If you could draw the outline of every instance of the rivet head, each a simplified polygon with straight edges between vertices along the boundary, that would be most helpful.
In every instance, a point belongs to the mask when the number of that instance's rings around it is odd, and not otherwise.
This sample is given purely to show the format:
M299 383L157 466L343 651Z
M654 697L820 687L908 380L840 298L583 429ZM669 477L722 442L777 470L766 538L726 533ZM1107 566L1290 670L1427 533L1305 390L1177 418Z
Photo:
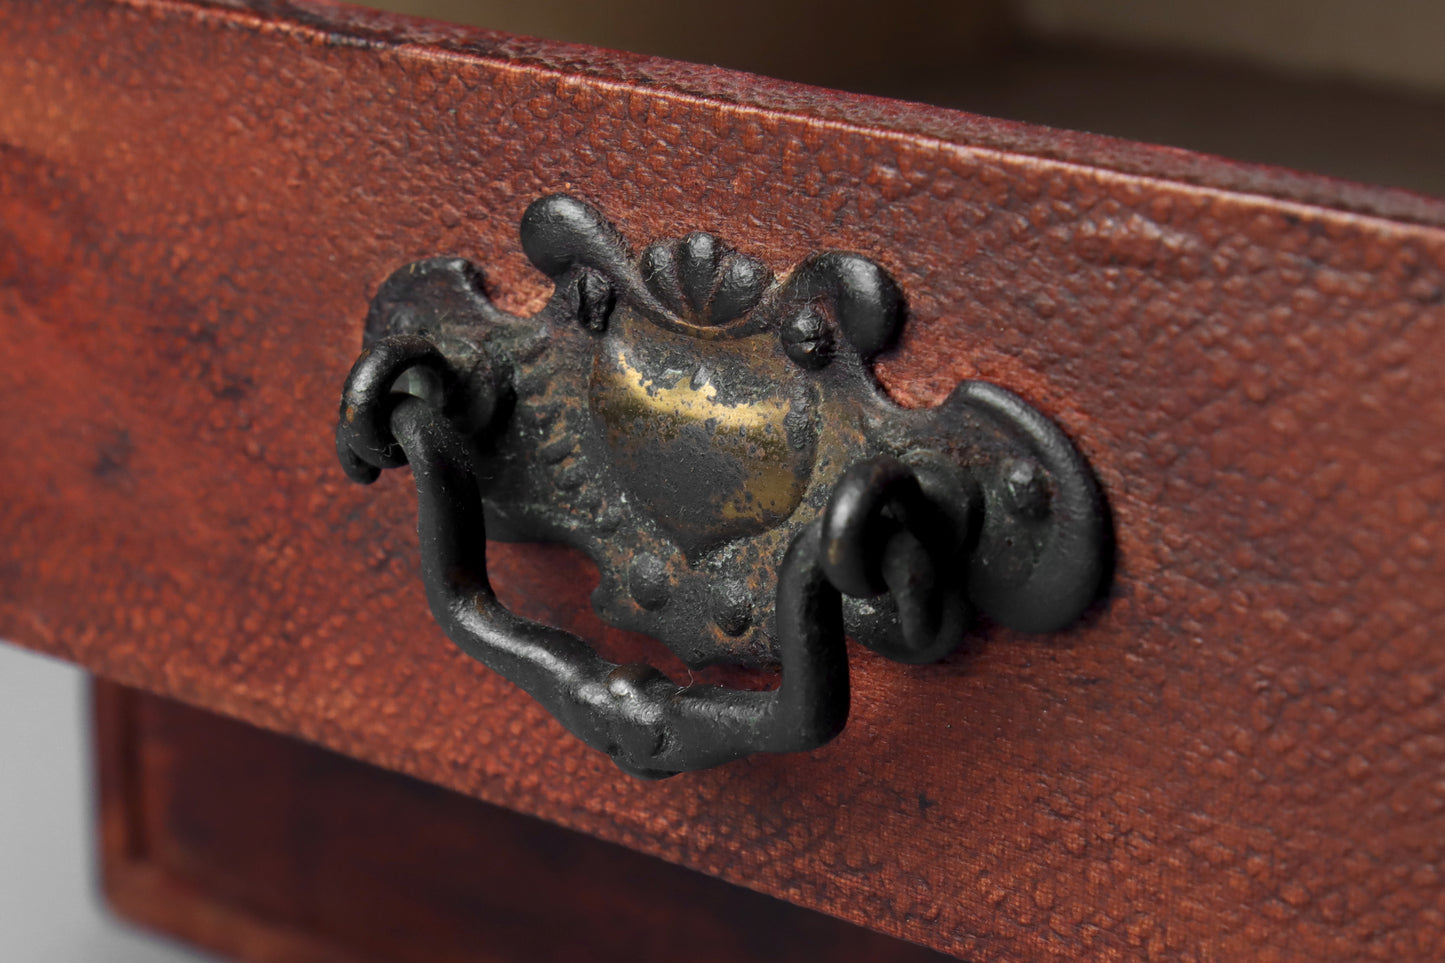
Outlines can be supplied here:
M629 570L628 585L630 593L639 606L648 610L656 610L666 606L670 596L670 585L665 563L655 555L645 554L636 557Z
M724 634L734 637L740 636L751 626L753 617L753 600L744 582L734 579L727 579L716 583L711 589L709 603L710 614L714 622Z
M781 338L785 353L795 363L808 370L816 370L824 367L831 361L833 345L829 327L823 314L814 304L805 304L784 325L781 332Z
M1043 517L1049 512L1050 495L1048 479L1036 463L1022 459L1010 459L1004 464L1002 474L1003 483L1002 488L1005 507L1012 513L1023 518L1035 519Z

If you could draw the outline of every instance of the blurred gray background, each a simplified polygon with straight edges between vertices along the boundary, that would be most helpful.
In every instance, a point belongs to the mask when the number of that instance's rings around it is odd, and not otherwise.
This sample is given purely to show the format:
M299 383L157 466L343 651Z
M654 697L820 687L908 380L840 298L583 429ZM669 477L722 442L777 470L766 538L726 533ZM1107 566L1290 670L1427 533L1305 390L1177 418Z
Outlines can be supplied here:
M95 855L88 688L84 674L72 666L0 643L0 961L7 963L175 963L212 959L132 928L109 916L98 901L94 868Z
M1445 195L1445 0L886 0L731 0L709 3L644 0L371 0L370 5L523 34L723 66L813 84L934 104L994 116L1116 136Z

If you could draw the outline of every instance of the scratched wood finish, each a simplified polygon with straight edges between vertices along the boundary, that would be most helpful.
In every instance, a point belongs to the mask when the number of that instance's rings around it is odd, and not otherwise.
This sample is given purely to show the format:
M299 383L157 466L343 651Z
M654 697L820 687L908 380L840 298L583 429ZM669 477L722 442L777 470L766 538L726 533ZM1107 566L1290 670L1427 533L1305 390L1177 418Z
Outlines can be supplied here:
M703 963L827 960L843 963L943 963L947 957L628 850L349 759L317 747L112 683L99 683L96 696L103 877L110 904L133 920L251 963L540 963L672 961L682 957Z
M1445 698L1440 509L1445 458L1445 204L1409 195L651 60L422 25L320 5L0 1L0 300L11 405L0 461L0 635L146 687L969 959L1427 959L1445 956ZM631 780L579 745L522 694L453 649L429 621L417 572L413 494L404 472L363 491L343 483L328 440L340 382L355 354L368 295L397 264L443 251L481 262L503 307L531 311L550 288L519 253L515 223L531 198L562 188L598 203L633 240L711 229L781 269L820 247L852 248L884 262L909 294L912 321L879 375L900 403L935 404L961 379L981 376L1015 390L1064 425L1092 461L1110 498L1119 542L1113 592L1076 630L1040 640L988 629L943 665L906 668L854 651L854 715L836 743L808 756L762 758L653 785ZM589 614L586 564L552 548L498 551L494 572L516 608L613 646L621 642Z

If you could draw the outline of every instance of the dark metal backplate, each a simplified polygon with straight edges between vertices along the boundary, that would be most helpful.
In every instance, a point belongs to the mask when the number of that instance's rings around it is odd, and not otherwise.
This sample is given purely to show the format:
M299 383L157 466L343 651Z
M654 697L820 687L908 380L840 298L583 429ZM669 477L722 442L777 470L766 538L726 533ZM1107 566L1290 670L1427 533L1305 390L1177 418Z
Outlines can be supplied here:
M423 333L439 346L457 377L454 385L404 384L399 389L424 396L444 391L452 421L473 434L492 538L564 542L588 554L601 572L592 605L607 622L659 638L690 665L773 663L772 608L779 562L796 532L817 517L843 470L863 458L888 453L909 462L940 503L968 507L940 520L940 535L957 549L966 596L987 616L1019 629L1048 632L1070 623L1093 598L1104 570L1108 536L1097 487L1079 453L1054 425L1016 396L987 382L964 382L936 409L908 410L892 404L877 386L869 360L893 341L904 318L903 297L891 277L870 259L843 252L816 253L779 279L761 262L702 232L652 244L637 259L597 209L561 194L534 202L522 221L524 251L557 285L547 305L533 317L518 317L498 310L486 296L480 270L460 258L431 258L403 267L380 287L366 322L367 344L387 334ZM845 601L847 633L863 644L886 651L895 628L891 601L885 596Z

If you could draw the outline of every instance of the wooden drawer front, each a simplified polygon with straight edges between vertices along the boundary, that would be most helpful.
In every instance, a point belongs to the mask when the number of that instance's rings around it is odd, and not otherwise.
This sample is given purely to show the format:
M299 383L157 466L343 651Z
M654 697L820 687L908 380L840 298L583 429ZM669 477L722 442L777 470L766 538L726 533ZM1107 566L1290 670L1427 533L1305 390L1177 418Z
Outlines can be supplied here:
M968 958L1394 959L1445 955L1440 841L1445 839L1445 675L1440 513L1445 445L1445 205L1419 198L652 60L411 23L308 2L283 15L159 0L37 3L0 3L0 308L11 381L0 517L0 635L148 688ZM631 780L577 743L520 692L464 657L431 624L418 580L413 491L403 475L367 492L344 483L329 441L338 395L373 288L400 263L447 251L481 263L506 309L533 311L550 287L517 249L516 222L531 199L557 189L597 202L630 238L712 229L782 268L820 247L850 248L883 262L909 294L912 321L880 377L900 403L935 404L961 379L981 376L1015 390L1067 428L1095 467L1112 505L1119 546L1112 595L1075 631L1041 640L989 630L943 665L908 668L855 652L853 718L838 741L811 756L766 757L653 785ZM589 613L586 565L552 548L503 548L492 564L514 607L604 643L623 643Z

